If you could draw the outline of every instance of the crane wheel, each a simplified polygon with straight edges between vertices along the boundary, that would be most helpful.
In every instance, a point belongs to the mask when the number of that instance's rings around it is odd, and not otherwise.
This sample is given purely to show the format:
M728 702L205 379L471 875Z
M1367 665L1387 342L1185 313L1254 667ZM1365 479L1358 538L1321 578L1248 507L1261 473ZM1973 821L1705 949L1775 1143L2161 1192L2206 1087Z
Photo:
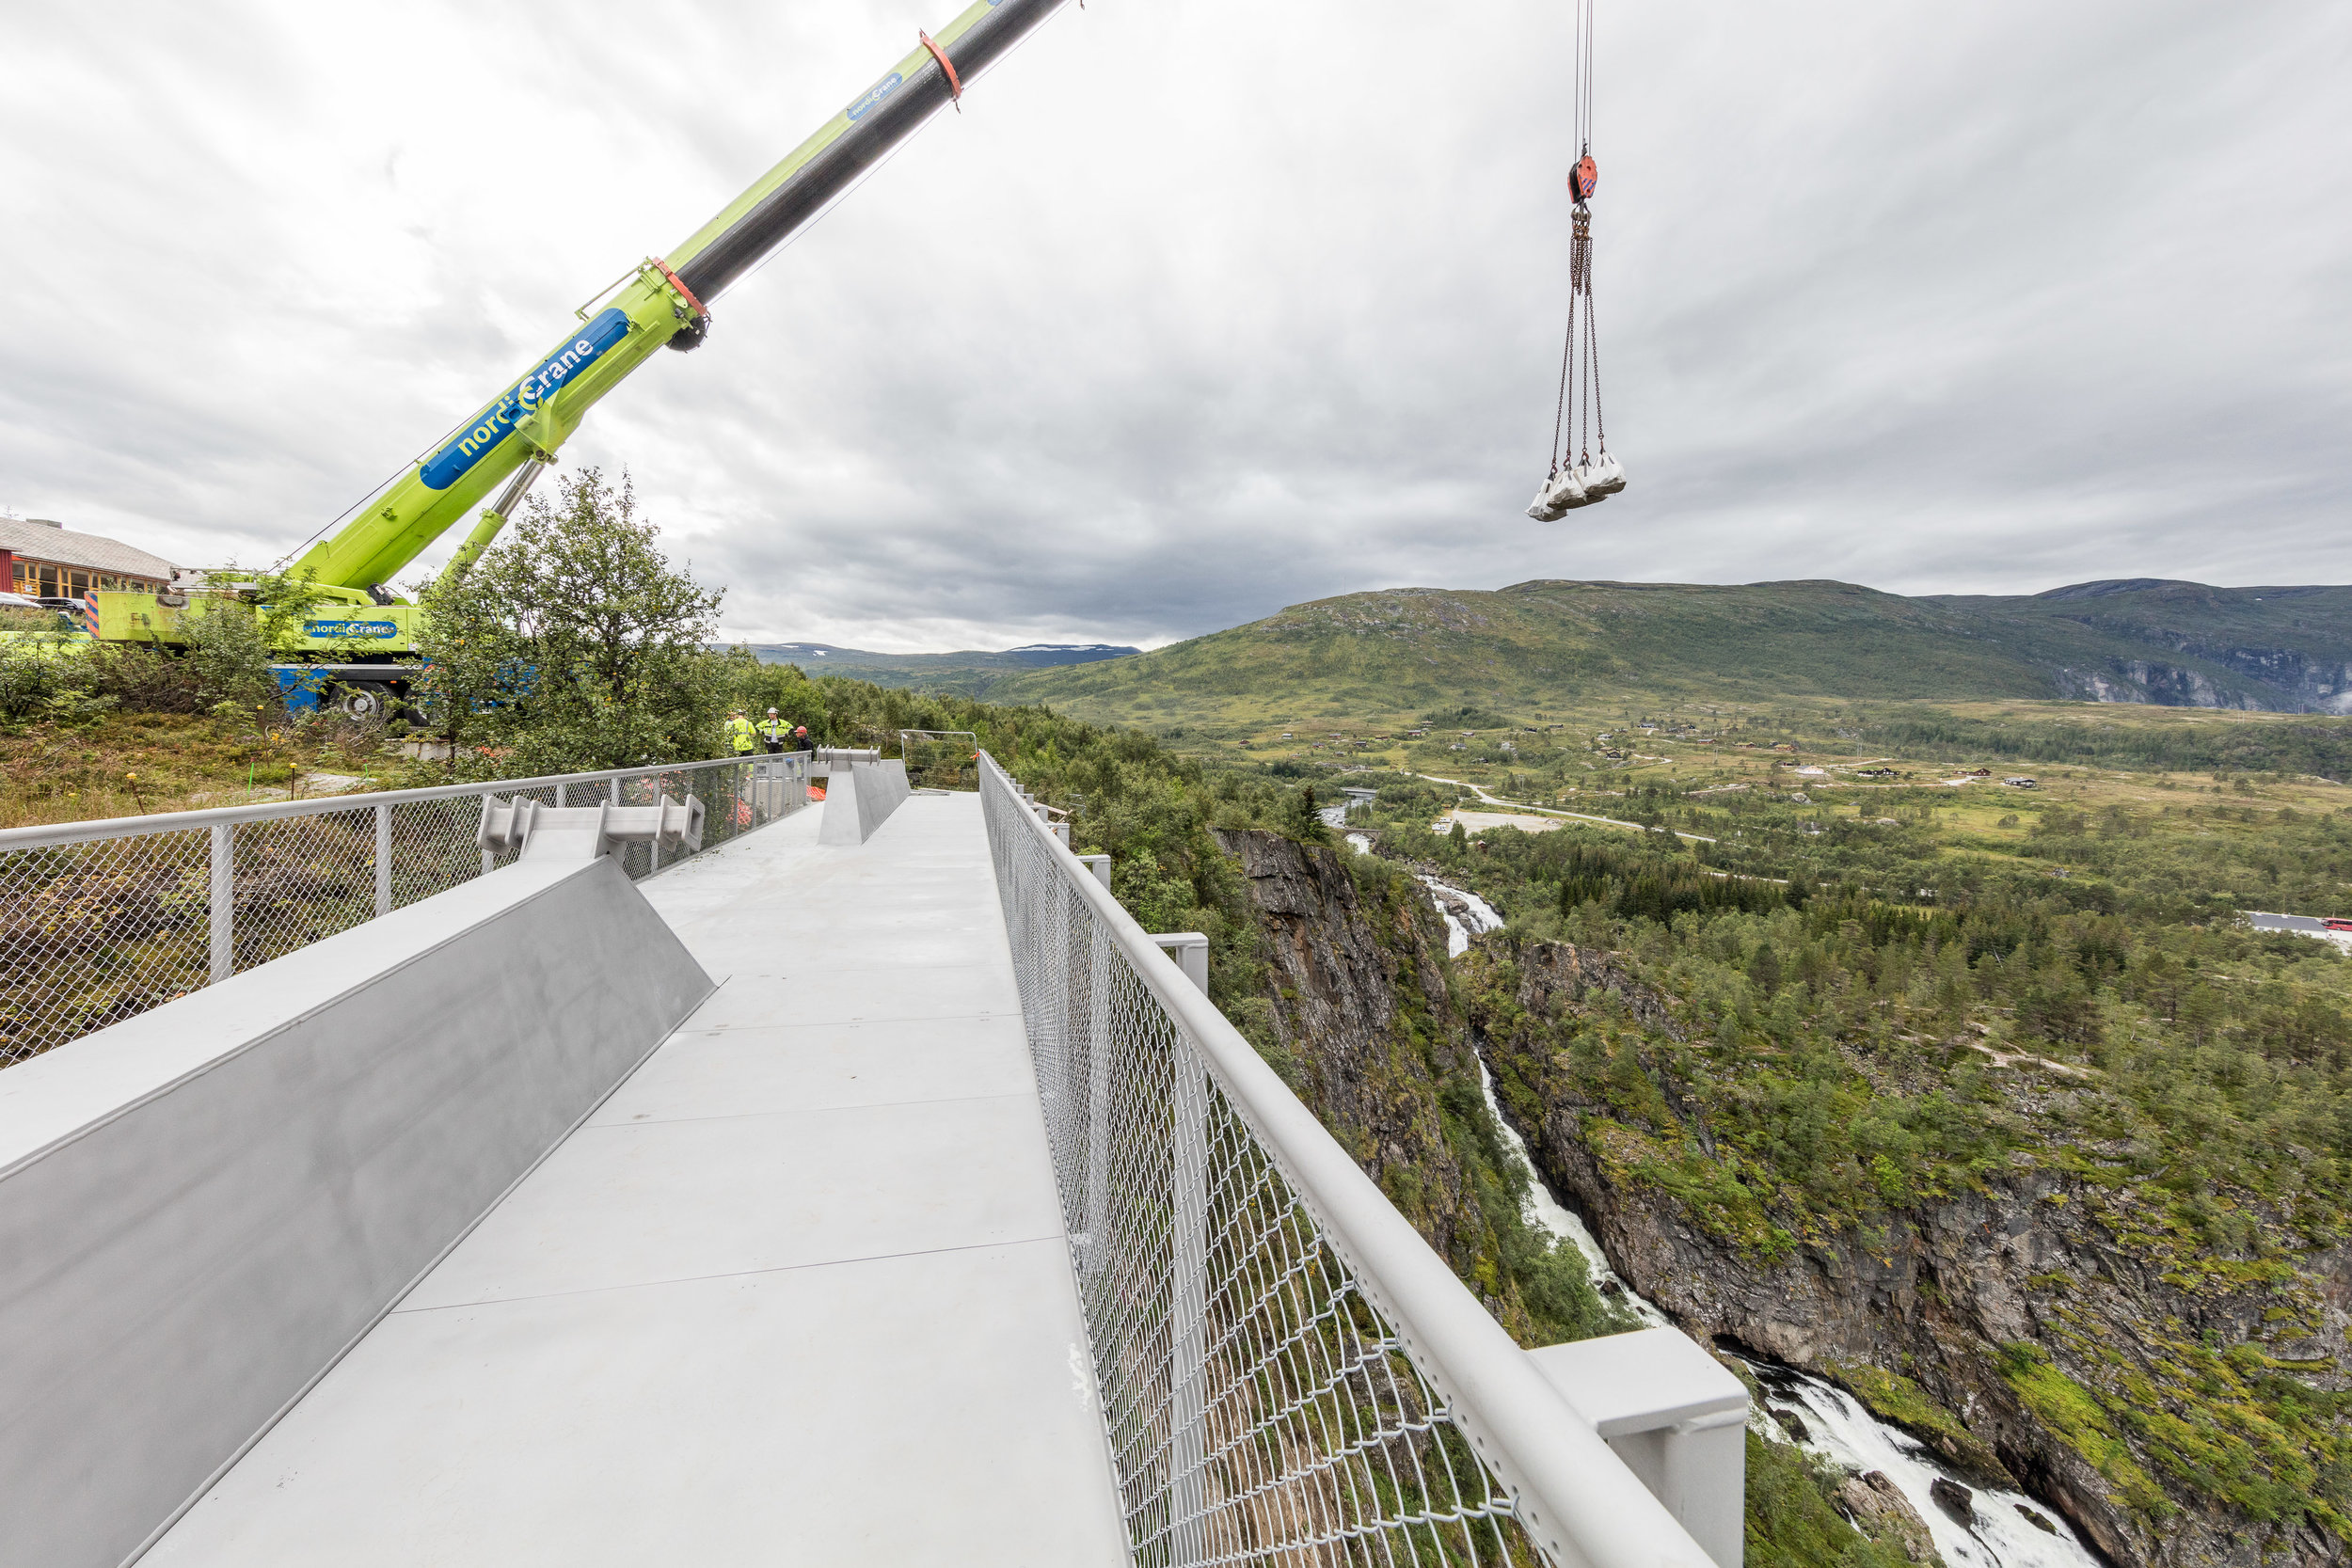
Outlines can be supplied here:
M388 717L394 705L389 686L380 683L363 682L342 686L336 699L336 706L345 717L358 721L372 721Z

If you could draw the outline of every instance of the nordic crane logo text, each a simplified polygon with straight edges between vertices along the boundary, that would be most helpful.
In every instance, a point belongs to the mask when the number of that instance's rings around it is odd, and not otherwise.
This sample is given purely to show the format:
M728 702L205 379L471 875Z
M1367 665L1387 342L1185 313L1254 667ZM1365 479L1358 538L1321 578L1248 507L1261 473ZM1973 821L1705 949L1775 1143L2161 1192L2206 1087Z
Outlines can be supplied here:
M628 314L616 307L607 309L584 325L576 338L541 362L459 435L421 465L421 477L429 487L447 490L510 435L516 421L628 336L630 325Z
M895 92L904 80L900 73L893 71L868 89L845 110L846 118L854 122Z

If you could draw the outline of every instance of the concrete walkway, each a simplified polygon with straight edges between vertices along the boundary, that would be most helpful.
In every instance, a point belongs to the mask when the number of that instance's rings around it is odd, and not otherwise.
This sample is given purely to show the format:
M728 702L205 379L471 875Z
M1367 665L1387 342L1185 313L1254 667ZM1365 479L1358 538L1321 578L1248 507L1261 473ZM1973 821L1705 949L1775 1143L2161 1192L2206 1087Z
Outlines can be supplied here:
M818 847L817 807L641 884L721 990L536 1169L142 1560L167 1565L470 1564L1112 1565L1127 1560L977 798L915 796L861 848Z

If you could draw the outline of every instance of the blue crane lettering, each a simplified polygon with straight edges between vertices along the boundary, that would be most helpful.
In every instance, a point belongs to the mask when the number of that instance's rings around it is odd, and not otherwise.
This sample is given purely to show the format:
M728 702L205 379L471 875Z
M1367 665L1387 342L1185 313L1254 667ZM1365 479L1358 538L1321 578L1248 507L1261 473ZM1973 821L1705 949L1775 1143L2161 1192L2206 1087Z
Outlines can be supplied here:
M421 480L431 488L445 491L512 434L516 422L628 335L630 325L628 314L616 307L609 308L586 324L577 336L530 372L460 434L419 466Z

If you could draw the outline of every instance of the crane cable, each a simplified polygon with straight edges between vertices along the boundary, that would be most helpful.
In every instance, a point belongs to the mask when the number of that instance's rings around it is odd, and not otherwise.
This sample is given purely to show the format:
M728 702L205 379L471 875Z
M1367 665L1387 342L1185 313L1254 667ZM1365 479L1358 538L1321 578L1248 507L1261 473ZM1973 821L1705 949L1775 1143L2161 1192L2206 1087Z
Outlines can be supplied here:
M1565 340L1549 473L1555 476L1574 460L1591 460L1589 435L1597 435L1602 451L1606 452L1605 429L1600 423L1597 330L1594 320L1589 199L1597 184L1597 169L1591 154L1594 105L1594 0L1577 0L1573 83L1573 128L1579 158L1567 181L1574 203L1573 230L1570 252L1570 306ZM1574 429L1573 448L1563 440ZM1581 343L1579 331L1580 302L1582 326Z

